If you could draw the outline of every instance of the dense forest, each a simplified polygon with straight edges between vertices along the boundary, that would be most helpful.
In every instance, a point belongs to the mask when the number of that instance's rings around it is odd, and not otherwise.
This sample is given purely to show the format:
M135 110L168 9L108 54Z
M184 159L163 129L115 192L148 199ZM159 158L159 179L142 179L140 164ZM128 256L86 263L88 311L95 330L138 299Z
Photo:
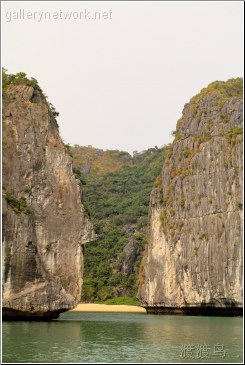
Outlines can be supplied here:
M155 147L142 152L135 151L132 156L126 152L115 150L109 150L105 151L89 147L72 146L66 145L73 159L73 169L82 186L84 204L88 214L92 220L97 236L97 240L85 246L85 263L84 280L82 292L82 300L88 302L97 302L137 304L136 298L138 283L137 279L141 260L147 238L148 209L151 190L156 179L160 175L163 161L169 146L161 148Z

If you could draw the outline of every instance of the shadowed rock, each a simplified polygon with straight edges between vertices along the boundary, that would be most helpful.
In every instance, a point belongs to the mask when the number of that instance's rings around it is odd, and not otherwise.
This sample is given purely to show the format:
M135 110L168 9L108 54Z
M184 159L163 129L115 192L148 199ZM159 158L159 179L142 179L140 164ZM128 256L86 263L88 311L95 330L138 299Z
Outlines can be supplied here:
M3 98L3 250L3 277L3 318L49 319L56 318L60 312L65 311L76 306L80 299L81 293L83 262L83 257L81 245L94 238L92 226L87 218L82 204L79 183L73 175L70 156L67 152L59 135L58 126L52 111L41 91L26 85L17 85L8 87Z

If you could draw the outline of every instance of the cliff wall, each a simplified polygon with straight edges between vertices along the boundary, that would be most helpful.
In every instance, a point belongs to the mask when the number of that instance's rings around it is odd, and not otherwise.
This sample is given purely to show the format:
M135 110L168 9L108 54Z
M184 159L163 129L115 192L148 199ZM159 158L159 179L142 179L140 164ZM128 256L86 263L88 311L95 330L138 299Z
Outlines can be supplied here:
M60 312L73 308L80 301L81 294L83 259L81 245L93 238L93 231L91 223L87 219L81 200L79 181L73 176L71 159L61 140L54 112L40 90L28 85L10 85L4 93L3 102L3 206L3 229L2 266L3 298L2 302L4 318L56 318Z
M169 149L168 157L164 164L161 177L151 194L149 241L141 267L140 284L138 295L142 305L150 312L177 313L241 313L242 303L242 270L243 264L242 251L242 162L242 79L233 79L226 82L214 82L192 99L184 108L182 117L178 122L174 141Z

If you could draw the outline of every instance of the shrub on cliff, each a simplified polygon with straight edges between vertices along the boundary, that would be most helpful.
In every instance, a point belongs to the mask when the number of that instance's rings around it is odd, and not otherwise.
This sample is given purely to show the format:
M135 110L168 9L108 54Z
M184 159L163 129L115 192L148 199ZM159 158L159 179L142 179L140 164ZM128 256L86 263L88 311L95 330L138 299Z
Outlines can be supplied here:
M27 77L26 73L22 72L21 72L14 74L9 74L7 73L7 69L3 68L2 69L2 95L4 96L6 91L8 87L15 85L25 85L33 87L36 90L40 91L47 100L47 97L42 91L36 79L32 77L30 78ZM59 115L59 113L51 103L47 101L50 109L54 117L60 116Z
M6 88L12 85L17 85L22 84L30 86L32 86L34 89L42 91L36 79L34 78L27 78L27 77L26 73L22 72L21 72L14 74L9 74L7 73L7 69L3 68L2 69L2 85L3 93L6 89Z

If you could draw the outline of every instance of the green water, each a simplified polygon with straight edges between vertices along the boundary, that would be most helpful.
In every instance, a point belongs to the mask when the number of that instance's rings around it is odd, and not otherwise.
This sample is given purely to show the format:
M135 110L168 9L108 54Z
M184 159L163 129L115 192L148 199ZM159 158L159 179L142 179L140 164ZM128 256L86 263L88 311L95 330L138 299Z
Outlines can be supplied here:
M182 316L153 315L126 313L89 313L71 312L62 314L59 320L48 322L3 322L2 335L2 361L10 363L25 363L29 362L34 363L113 363L121 362L136 363L163 363L170 362L177 363L192 362L196 363L205 362L215 363L230 362L237 363L242 362L242 338L243 322L241 317L204 317Z

